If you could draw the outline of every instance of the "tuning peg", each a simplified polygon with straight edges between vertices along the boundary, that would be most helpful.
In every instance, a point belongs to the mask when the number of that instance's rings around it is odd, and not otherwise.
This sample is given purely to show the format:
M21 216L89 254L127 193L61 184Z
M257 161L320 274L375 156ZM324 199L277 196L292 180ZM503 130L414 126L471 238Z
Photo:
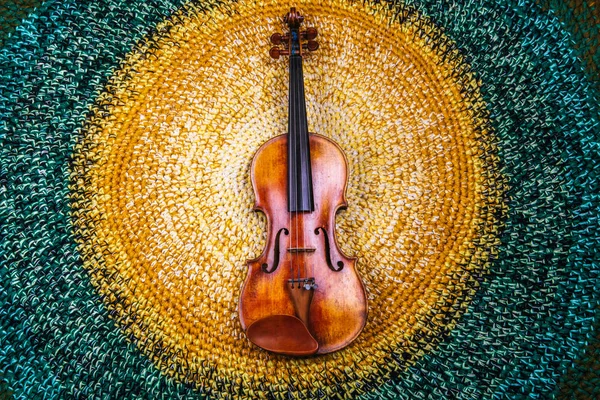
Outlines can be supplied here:
M313 51L317 50L319 47L319 43L313 40L309 40L307 43L303 44L303 48L306 49L307 49L312 52Z
M269 55L274 59L280 59L278 58L282 55L289 55L289 51L288 50L284 50L277 47L272 47L269 52Z
M282 35L279 33L275 33L271 35L270 40L272 44L277 45L283 44L287 44L289 37L288 35Z
M317 29L313 27L310 27L301 33L303 39L306 40L312 40L316 38L318 34Z

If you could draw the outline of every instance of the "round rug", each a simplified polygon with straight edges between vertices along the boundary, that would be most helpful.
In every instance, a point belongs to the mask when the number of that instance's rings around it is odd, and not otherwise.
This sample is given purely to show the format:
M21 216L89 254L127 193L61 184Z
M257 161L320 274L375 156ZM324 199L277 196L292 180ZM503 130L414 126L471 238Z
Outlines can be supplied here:
M253 154L263 142L287 130L287 70L285 60L273 61L268 55L270 33L284 29L281 19L290 6L269 2L108 3L97 5L47 3L28 17L2 51L4 84L1 181L2 245L2 345L0 356L6 391L18 397L195 397L202 394L218 398L350 397L387 398L530 396L552 397L569 386L573 363L589 357L598 325L598 260L597 103L566 32L552 15L534 5L435 2L360 3L338 0L296 3L308 25L318 27L320 49L304 59L309 128L338 142L349 160L348 207L337 216L338 240L344 252L359 257L357 267L370 300L367 326L353 345L330 355L297 359L273 355L250 345L237 318L237 299L246 271L245 261L263 251L266 219L252 211L253 197L248 171Z
M292 385L314 397L319 391L330 395L341 387L345 392L374 379L373 366L384 365L392 370L406 367L387 363L391 349L409 362L425 352L418 339L432 349L461 315L476 286L476 277L484 274L497 242L503 183L497 171L495 149L476 82L456 50L434 25L415 13L394 14L376 7L335 2L301 4L307 20L320 28L322 47L304 63L310 129L338 141L347 155L350 173L347 197L350 209L339 217L339 241L344 251L360 255L358 266L368 293L370 311L366 329L350 348L326 356L303 359L273 356L252 345L245 337L237 316L239 290L246 274L245 259L256 257L265 245L265 221L252 212L253 198L249 170L251 158L262 143L287 130L287 64L269 59L269 34L281 28L287 5L235 4L230 9L216 8L209 16L190 6L176 21L160 26L165 32L140 45L124 62L98 100L75 149L72 172L74 230L86 270L125 330L164 373L202 387L214 371L237 392L266 385L266 392L285 394ZM285 368L295 373L279 375Z

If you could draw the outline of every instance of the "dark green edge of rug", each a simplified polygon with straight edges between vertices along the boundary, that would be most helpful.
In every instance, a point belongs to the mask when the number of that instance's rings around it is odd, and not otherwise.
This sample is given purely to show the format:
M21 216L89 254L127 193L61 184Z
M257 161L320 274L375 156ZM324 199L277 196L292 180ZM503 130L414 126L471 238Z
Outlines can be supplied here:
M0 47L3 47L5 41L10 37L21 22L24 19L37 7L41 5L42 1L36 0L0 0Z
M593 77L585 76L578 70L580 63L568 51L572 46L553 17L543 15L539 9L495 5L478 12L485 13L496 7L504 15L522 17L530 22L530 29L551 30L558 47L546 46L558 72L564 67L575 66L566 73L571 79L560 84L566 95L573 94L582 107L577 113L555 98L553 103L538 107L534 110L521 110L515 99L527 99L527 93L522 93L503 99L507 104L503 110L491 106L492 121L497 133L501 150L501 159L511 183L509 219L503 240L502 254L492 269L489 279L484 281L467 315L438 349L401 375L379 387L379 396L393 397L397 396L422 397L428 394L456 397L498 396L544 398L560 393L563 397L586 396L593 392L573 384L573 379L586 376L593 379L577 383L583 385L589 384L589 390L598 390L593 380L598 381L597 361L599 337L598 289L585 285L581 290L567 282L581 282L581 273L588 273L587 279L598 281L598 213L598 180L593 170L599 167L597 92L587 85L586 81L597 82ZM42 193L48 206L45 221L40 222L39 210L28 201L41 193L18 193L19 182L11 181L16 172L27 169L27 159L31 154L25 154L22 164L0 167L2 183L13 190L15 208L31 212L30 217L17 221L11 219L11 210L0 210L1 216L22 227L24 232L33 233L34 229L42 238L49 234L59 238L52 249L36 249L34 245L24 245L16 249L6 248L4 227L1 232L3 239L0 260L4 264L30 269L41 268L41 265L28 265L19 257L26 256L47 262L55 273L48 279L47 288L54 287L58 288L54 296L61 297L61 271L68 272L73 277L79 277L77 297L65 297L72 311L62 326L47 327L63 334L72 329L78 330L76 322L89 315L78 315L78 305L87 305L87 310L94 310L94 316L103 319L101 325L93 328L121 345L120 351L127 353L128 366L147 375L138 377L139 387L113 387L110 393L115 397L148 395L142 385L161 391L164 395L194 395L193 391L164 379L142 356L135 356L137 350L116 331L82 269L70 235L67 198L68 161L74 140L73 134L81 125L87 114L87 106L103 88L107 78L123 56L134 47L135 42L152 31L153 26L177 8L164 2L137 2L129 5L131 10L136 3L142 10L152 10L151 19L136 21L136 12L125 12L103 17L104 21L95 23L90 19L90 29L109 35L113 26L123 25L132 28L121 32L118 40L104 41L105 49L88 48L94 58L89 60L89 75L77 77L77 82L64 82L66 88L70 87L79 94L78 98L69 99L63 109L52 110L50 102L53 93L36 92L37 98L46 102L36 111L27 102L16 103L21 110L20 118L26 113L45 120L44 124L30 124L32 130L43 129L47 140L54 143L46 155L48 159L63 161L55 165L55 180L41 179L37 183L41 192L48 187L52 189L52 194ZM479 382L479 390L488 379L502 379L498 393L475 392L473 386L446 388L447 374L464 375L465 371L460 371L460 358L452 357L459 350L477 351L482 342L458 343L452 339L460 332L467 335L485 321L474 315L482 316L488 303L503 300L489 298L489 294L503 288L496 286L502 277L509 283L518 283L522 289L543 291L546 283L563 278L562 293L556 293L564 300L560 310L543 310L538 307L537 312L552 312L558 318L572 312L582 316L579 321L579 337L567 339L562 343L561 352L540 354L532 341L532 349L527 349L533 358L530 366L525 362L527 358L502 351L510 345L510 337L505 338L507 343L498 343L498 352L485 364L490 372L489 376L472 377L465 382ZM60 16L54 21L39 16L56 15L56 9L78 9L84 6L49 2L23 23L13 38L8 39L5 47L0 54L2 77L9 77L10 84L17 85L22 74L32 81L32 90L48 79L59 79L47 71L20 71L18 65L18 57L6 64L8 54L18 48L26 51L42 63L51 61L51 52L41 51L55 43L68 45L68 35L85 32L66 32L61 29ZM45 372L42 378L33 370L11 371L14 378L32 376L31 387L44 388L44 397L94 397L84 382L97 380L92 371L81 371L82 382L62 382L61 377L68 377L73 370L54 371L51 361L53 357L67 357L80 350L67 348L69 343L62 343L59 335L48 330L45 337L33 333L18 354L25 360L35 360L32 365ZM439 6L430 8L421 4L416 6L423 14L431 16L461 48L483 81L482 92L488 104L497 105L498 96L502 94L501 82L494 82L494 72L485 67L488 62L480 50L489 38L473 36L467 37L455 21L461 19L458 8L452 12ZM518 249L509 247L511 234L527 235L532 241L544 239L543 231L561 231L561 219L568 218L573 221L572 230L561 235L556 234L554 243L548 244L548 251L528 255L542 267L532 275L525 276L525 271L510 268L510 259L520 254ZM530 149L524 149L529 139L534 139L526 127L516 126L516 115L510 115L513 110L533 112L532 124L542 122L556 110L564 111L558 124L547 127L548 133L563 133L565 136L553 136L548 144L541 140ZM0 298L6 298L8 306L0 310L0 317L5 318L9 309L17 327L27 320L27 302L11 303L16 297L10 286L0 291ZM19 156L8 152L27 147L26 138L13 136L9 129L0 139L7 144L2 148L3 156ZM535 216L532 209L523 205L535 205L536 210L543 209L556 217L553 224L531 221ZM547 177L539 183L536 193L524 192L519 183L527 182L527 177ZM13 387L14 381L8 377L8 384L25 398L34 398L43 394L29 392L27 387ZM424 382L434 390L428 393L416 392L408 385L416 381ZM523 380L523 376L532 376L539 365L545 365L547 374L537 380ZM27 31L35 35L38 29L55 33L55 37L27 38ZM537 304L535 297L521 298L524 313ZM566 164L561 157L563 153L569 161L573 159L588 167L579 170ZM57 264L56 254L60 251L69 256L70 266ZM581 267L552 271L545 267L558 263ZM59 354L43 354L46 341L58 350ZM0 103L3 119L10 103L5 97ZM547 7L560 17L564 8L553 8L555 2L549 2ZM104 359L105 365L94 364L96 369L111 368L111 361ZM553 340L534 329L534 333L553 345ZM122 357L116 349L103 349L116 358ZM539 86L535 90L552 92L553 88ZM79 331L82 347L86 344L85 335ZM577 55L594 54L581 50L584 46L579 48ZM589 340L587 353L581 343ZM540 199L540 193L548 194L551 198ZM11 250L16 250L17 257L11 257ZM62 65L62 70L69 70L69 65ZM7 189L3 188L0 196L5 196ZM2 332L2 337L8 337L11 333ZM552 210L557 204L564 209ZM453 365L443 365L453 359ZM579 34L575 33L572 38L577 40ZM589 301L587 305L580 304L585 300ZM71 386L72 391L67 391L66 386ZM537 315L530 315L533 322ZM510 70L518 77L518 71ZM504 368L509 374L502 375ZM503 293L509 298L512 293ZM61 124L63 119L70 123ZM553 172L552 166L559 168ZM575 364L567 360L577 360ZM569 29L568 19L565 26Z

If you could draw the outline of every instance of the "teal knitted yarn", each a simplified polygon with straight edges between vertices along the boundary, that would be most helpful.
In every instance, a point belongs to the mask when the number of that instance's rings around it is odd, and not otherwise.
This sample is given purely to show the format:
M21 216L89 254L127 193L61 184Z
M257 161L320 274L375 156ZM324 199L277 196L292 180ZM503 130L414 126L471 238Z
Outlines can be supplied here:
M433 22L455 45L477 78L497 143L499 163L508 185L500 241L488 272L477 277L465 314L415 360L390 350L386 365L377 365L369 379L358 382L354 393L338 392L340 398L359 394L365 398L509 398L600 397L598 349L600 341L600 254L599 119L597 78L588 74L597 71L597 22L572 24L571 9L548 2L545 8L532 1L419 1L386 2L382 6L417 13ZM178 1L105 1L94 3L68 1L43 3L14 28L7 27L0 53L0 328L0 395L17 398L144 398L251 397L252 390L231 392L216 370L206 384L190 384L171 378L140 352L135 340L116 320L85 270L73 224L70 190L73 154L94 103L105 90L112 75L144 38L162 35L160 22L167 20L176 25L178 14L192 8ZM291 386L266 397L305 397L299 388ZM221 2L194 0L193 9L208 13ZM228 8L235 12L235 3L226 3Z
M0 4L0 46L3 45L6 39L17 27L22 19L26 18L31 11L41 4L41 1L37 0L19 0L17 1L6 1Z

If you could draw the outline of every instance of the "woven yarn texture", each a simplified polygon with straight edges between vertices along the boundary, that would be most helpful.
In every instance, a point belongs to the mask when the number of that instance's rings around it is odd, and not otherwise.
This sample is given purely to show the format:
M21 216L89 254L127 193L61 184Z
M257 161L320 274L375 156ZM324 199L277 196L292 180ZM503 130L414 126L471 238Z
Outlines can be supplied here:
M299 0L294 3L271 1L84 1L3 2L0 12L0 399L342 398L385 399L600 398L600 240L598 27L600 19L594 2L526 1L403 1ZM260 144L287 131L288 62L269 58L269 35L286 30L281 18L294 5L318 31L319 50L304 57L304 73L309 130L335 140L348 160L347 208L337 213L337 238L342 252L358 258L357 269L367 292L370 313L364 331L350 346L329 355L293 359L264 351L248 342L238 318L238 295L247 271L246 261L260 255L266 240L266 217L255 211L249 164Z

